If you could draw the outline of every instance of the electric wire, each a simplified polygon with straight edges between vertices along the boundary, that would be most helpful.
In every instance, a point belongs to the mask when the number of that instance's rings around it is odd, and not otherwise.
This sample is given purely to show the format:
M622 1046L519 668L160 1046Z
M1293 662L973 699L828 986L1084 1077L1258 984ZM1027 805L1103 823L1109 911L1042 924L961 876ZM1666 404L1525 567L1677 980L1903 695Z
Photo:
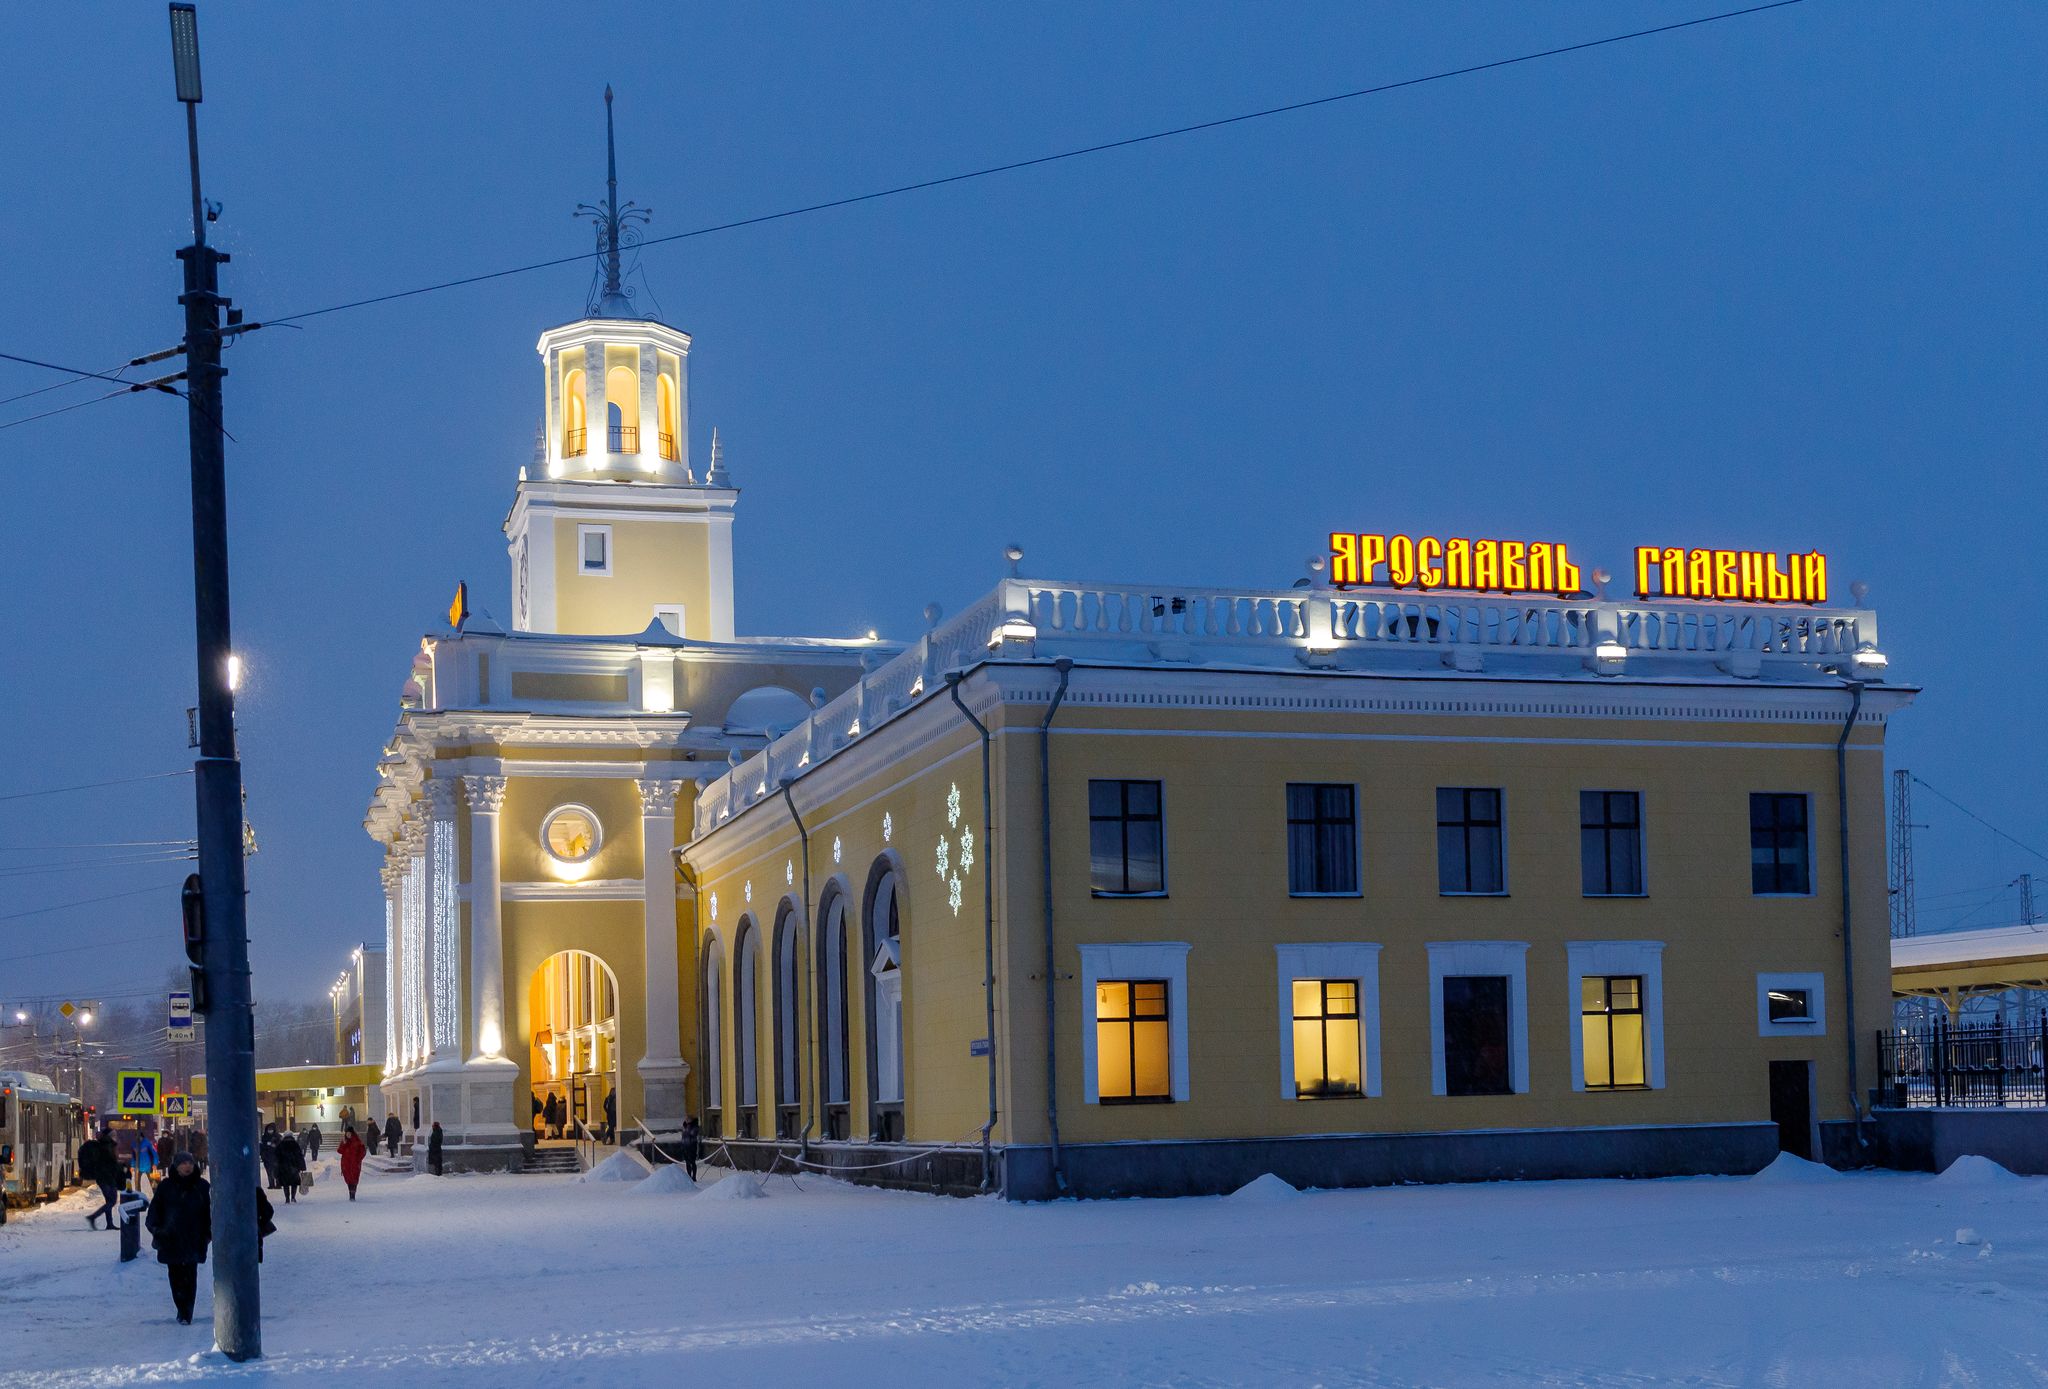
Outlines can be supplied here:
M187 768L174 771L52 788L42 790L0 794L0 802L10 801L159 780L193 775L192 769Z
M174 883L164 883L117 893L4 914L0 914L0 921L16 920L41 915L178 888L182 884Z
M2048 854L2018 839L1930 784L1916 774L1912 774L1913 781L1999 837L2030 854L2048 862Z

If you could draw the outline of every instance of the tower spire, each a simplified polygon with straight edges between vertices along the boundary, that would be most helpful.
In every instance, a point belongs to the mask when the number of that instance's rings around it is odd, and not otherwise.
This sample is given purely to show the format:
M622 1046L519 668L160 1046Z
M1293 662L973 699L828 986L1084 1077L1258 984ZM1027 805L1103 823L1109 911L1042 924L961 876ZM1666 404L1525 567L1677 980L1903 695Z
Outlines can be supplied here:
M628 202L622 206L618 200L612 88L608 83L605 90L607 145L607 195L603 206L583 204L577 208L577 216L590 218L595 224L597 247L601 260L601 278L595 284L586 312L595 317L626 318L638 317L631 302L631 292L622 286L622 249L639 241L638 227L652 219L649 210Z

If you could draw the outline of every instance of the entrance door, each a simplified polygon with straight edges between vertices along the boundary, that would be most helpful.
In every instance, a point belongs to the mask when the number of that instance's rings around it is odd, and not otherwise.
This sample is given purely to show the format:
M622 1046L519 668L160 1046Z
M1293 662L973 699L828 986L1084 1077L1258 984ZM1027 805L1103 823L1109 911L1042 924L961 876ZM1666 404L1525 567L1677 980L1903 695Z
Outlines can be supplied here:
M1778 1126L1780 1150L1804 1159L1812 1160L1812 1112L1810 1088L1811 1062L1798 1060L1788 1061L1772 1060L1769 1065L1771 1119Z
M1507 978L1503 976L1449 976L1442 979L1442 1015L1446 1092L1450 1095L1511 1094L1510 1029Z

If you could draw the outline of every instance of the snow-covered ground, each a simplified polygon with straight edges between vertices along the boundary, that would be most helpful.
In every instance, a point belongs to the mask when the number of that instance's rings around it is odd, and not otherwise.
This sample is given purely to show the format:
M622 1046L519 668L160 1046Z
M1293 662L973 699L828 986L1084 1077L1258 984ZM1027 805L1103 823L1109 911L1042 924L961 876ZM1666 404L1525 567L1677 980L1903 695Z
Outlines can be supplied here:
M742 1177L690 1193L553 1177L367 1177L361 1201L349 1205L328 1160L316 1191L279 1215L264 1267L266 1362L233 1367L211 1352L202 1278L200 1326L175 1325L161 1269L148 1259L120 1267L113 1235L86 1230L79 1196L0 1228L0 1389L224 1381L484 1388L687 1384L988 1385L1190 1384L1545 1385L2003 1386L2048 1384L2048 1181L1981 1171L1932 1176L1769 1172L1757 1178L1490 1185L1023 1207L771 1179L764 1199L735 1200Z

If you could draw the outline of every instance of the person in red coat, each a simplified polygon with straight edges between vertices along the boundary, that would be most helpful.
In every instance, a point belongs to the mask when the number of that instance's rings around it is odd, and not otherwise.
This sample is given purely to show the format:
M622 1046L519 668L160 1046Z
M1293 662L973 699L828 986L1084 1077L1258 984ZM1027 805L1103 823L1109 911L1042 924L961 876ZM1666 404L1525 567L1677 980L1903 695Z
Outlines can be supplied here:
M352 1126L345 1130L343 1140L337 1149L341 1174L347 1187L349 1200L355 1200L366 1150L365 1145Z

